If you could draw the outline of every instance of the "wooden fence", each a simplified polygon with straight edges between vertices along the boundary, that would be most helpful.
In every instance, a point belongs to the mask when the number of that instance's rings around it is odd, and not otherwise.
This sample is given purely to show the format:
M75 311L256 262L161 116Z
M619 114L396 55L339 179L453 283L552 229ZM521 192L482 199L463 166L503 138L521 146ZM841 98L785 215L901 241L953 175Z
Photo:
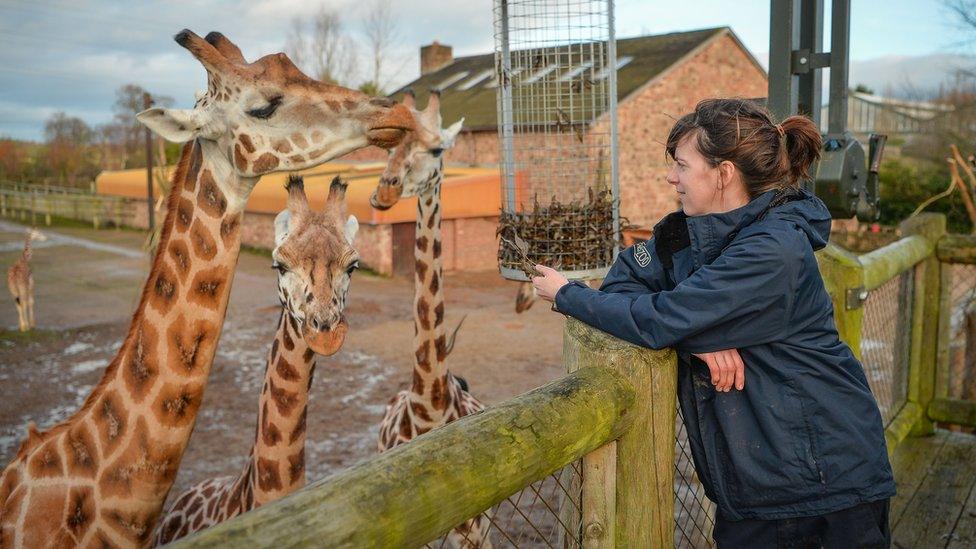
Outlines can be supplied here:
M251 546L416 547L438 540L456 525L494 507L492 526L501 530L500 510L506 503L530 522L529 536L503 531L494 533L495 545L542 547L632 547L697 546L711 543L708 510L692 517L700 534L695 538L675 532L676 355L672 350L655 351L631 345L569 319L563 336L567 377L424 435L411 442L314 483L293 495L178 542L185 547ZM976 352L976 236L946 235L944 216L928 213L901 224L899 240L860 257L831 244L818 254L821 271L833 300L838 332L861 359L886 418L886 436L891 452L904 438L931 433L936 423L976 427L976 395L953 390L962 374L976 386L972 361L956 373L954 357ZM532 513L518 510L529 487L537 495L547 478L564 489L544 506L556 528L546 530ZM953 283L953 269L960 269L963 282ZM696 483L692 474L679 482ZM574 467L582 474L566 475Z
M16 218L36 226L40 221L49 227L56 218L73 220L91 224L96 229L109 225L117 227L132 224L132 208L128 207L126 198L100 195L78 188L8 183L0 183L0 217Z

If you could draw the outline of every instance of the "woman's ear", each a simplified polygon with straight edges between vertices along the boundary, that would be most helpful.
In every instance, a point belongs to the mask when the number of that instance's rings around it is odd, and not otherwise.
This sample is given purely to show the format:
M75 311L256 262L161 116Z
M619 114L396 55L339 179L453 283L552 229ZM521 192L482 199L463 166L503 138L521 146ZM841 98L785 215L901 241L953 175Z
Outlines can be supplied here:
M718 166L719 174L719 188L724 189L728 188L734 180L736 172L736 167L734 163L724 159Z

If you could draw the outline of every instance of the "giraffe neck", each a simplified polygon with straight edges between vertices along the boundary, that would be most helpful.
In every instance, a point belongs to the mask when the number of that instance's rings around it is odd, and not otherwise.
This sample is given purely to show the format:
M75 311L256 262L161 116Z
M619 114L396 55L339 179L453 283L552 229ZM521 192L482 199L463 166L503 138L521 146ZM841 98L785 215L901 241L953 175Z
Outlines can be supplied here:
M117 545L145 545L174 479L196 418L223 323L240 246L240 222L246 195L239 194L257 181L237 178L214 142L200 141L185 146L167 202L167 212L154 262L124 342L102 378L79 411L63 423L42 434L31 433L4 475L26 474L20 482L31 485L38 476L63 475L70 481L55 485L64 492L66 505L82 484L83 500L78 500L79 510L90 501L93 508L82 513L90 521L79 524L73 535L80 546L99 536L108 536ZM26 514L21 515L22 526L15 531L25 539L43 535L51 516L58 510L25 502ZM55 501L45 480L47 501ZM30 467L18 467L18 463L29 463Z
M276 336L269 353L264 384L260 399L256 439L242 479L250 483L251 490L243 490L239 493L253 492L253 505L241 507L247 510L278 499L304 486L305 482L305 437L308 394L315 368L314 353L307 345L293 317L285 311L281 315Z
M454 392L448 382L448 374L445 361L447 352L444 322L444 303L441 254L442 248L441 233L440 189L443 168L443 163L431 176L430 184L424 186L428 191L418 196L418 209L415 248L415 297L414 301L415 345L415 360L411 391L430 404L431 413L447 410Z

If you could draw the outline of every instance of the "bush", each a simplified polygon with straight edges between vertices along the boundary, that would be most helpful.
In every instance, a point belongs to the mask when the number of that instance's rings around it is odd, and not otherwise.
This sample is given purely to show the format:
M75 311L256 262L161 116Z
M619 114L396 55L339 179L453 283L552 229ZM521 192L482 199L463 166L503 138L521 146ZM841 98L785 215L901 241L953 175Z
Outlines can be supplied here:
M886 225L896 225L910 215L923 202L929 198L946 190L950 181L949 166L897 157L884 160L879 175L880 206L881 210L880 222ZM956 233L971 233L972 227L958 188L952 194L929 205L924 211L947 214L948 231Z

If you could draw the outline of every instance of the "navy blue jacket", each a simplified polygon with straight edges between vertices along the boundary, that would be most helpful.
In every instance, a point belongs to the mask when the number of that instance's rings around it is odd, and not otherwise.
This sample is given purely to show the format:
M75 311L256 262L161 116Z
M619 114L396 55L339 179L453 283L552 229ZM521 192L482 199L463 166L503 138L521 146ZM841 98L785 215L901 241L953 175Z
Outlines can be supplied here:
M676 347L679 358L679 399L696 469L708 496L727 520L788 518L823 514L894 496L895 486L887 453L881 416L861 365L836 331L832 306L813 252L826 246L831 216L822 201L805 191L787 194L768 191L740 208L725 213L688 217L678 210L657 224L652 240L622 250L598 291L575 282L562 287L555 297L557 310L631 343L652 348ZM715 392L706 363L690 354L737 348L745 365L745 388L741 391Z

